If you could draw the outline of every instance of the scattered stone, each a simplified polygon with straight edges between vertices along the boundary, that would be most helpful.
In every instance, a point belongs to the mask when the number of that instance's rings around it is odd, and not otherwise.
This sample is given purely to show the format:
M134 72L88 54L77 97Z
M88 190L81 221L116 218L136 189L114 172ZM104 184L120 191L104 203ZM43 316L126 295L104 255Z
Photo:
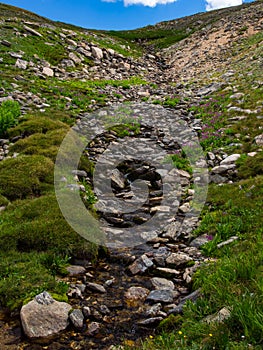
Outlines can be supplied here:
M95 46L93 46L91 50L92 52L93 57L99 60L101 60L103 57L103 51L99 48Z
M202 235L198 237L191 241L190 246L191 247L199 248L203 245L210 241L211 239L207 234L203 234L205 235Z
M234 241L239 239L239 237L237 236L233 236L231 237L227 240L218 244L217 243L217 248L220 248L226 245L228 245L234 242Z
M101 293L106 293L106 289L101 285L96 283L87 282L86 284L87 288L93 291Z
M187 254L180 252L176 253L172 253L166 260L166 264L167 262L168 266L180 266L185 264L190 261L192 261L192 258L187 255Z
M36 36L41 37L43 36L37 31L25 25L24 24L24 29L30 33Z
M261 146L263 146L263 134L261 134L257 136L254 138L254 140L256 144L256 145Z
M155 326L159 324L163 319L163 317L153 317L151 318L137 322L138 325L141 326Z
M30 338L48 337L49 336L54 335L65 329L68 325L68 314L71 309L71 305L64 302L59 302L54 300L46 291L37 296L31 301L22 307L20 314L23 329L26 335Z
M99 332L100 328L100 324L97 322L90 322L92 323L88 324L87 330L87 334L90 336L94 336L95 335Z
M134 287L130 287L125 293L124 296L126 300L126 303L131 307L132 307L136 306L145 301L146 298L150 291L147 289L146 288L133 286Z
M134 275L139 273L143 273L149 269L149 268L153 266L153 261L146 256L148 255L143 254L143 255L132 263L128 268L130 272Z
M78 309L75 309L70 313L69 318L75 328L79 329L83 329L82 328L84 324L84 317L82 311Z
M47 76L49 77L53 77L54 76L54 72L53 69L52 69L48 67L43 67L43 69L42 73Z
M2 40L1 43L2 45L7 47L11 47L11 43L10 42L6 40Z
M234 163L240 158L240 154L233 154L229 156L225 158L225 159L220 162L220 165L224 165Z
M83 266L75 265L69 265L71 266L67 266L66 269L69 273L70 276L74 276L83 274L87 271L86 270Z
M228 171L233 169L235 168L235 164L223 164L225 165L214 166L216 167L212 168L211 172L215 174L220 174L228 172Z
M20 69L26 70L28 65L28 62L24 60L18 58L15 64L15 68L16 67Z
M157 290L163 289L167 289L174 290L174 286L175 287L173 282L164 278L156 277L152 277L150 281L153 287Z
M179 275L180 273L180 271L174 269L162 267L157 267L155 271L155 273L161 276L168 277L174 277Z
M172 303L174 298L174 294L172 290L170 289L161 289L157 290L151 291L146 300L149 301L156 303L160 302L163 303Z
M209 324L212 323L222 323L229 318L230 318L231 314L231 311L226 307L225 307L218 311L218 313L214 315L210 315L205 318L204 321Z

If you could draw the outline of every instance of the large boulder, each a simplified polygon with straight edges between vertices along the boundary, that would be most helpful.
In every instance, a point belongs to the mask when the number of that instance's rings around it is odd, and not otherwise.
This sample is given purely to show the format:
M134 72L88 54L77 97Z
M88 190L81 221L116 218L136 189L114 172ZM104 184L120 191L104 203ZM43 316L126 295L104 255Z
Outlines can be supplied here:
M72 307L67 303L63 302L59 302L53 299L47 292L43 292L35 297L34 299L22 307L20 314L23 329L26 335L30 338L38 338L51 336L56 334L65 329L68 325L68 314Z

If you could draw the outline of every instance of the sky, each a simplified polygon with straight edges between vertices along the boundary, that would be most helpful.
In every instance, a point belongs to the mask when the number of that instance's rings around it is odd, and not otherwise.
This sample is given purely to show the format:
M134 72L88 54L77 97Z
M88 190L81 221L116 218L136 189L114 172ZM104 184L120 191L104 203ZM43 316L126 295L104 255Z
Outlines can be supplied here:
M74 24L85 28L110 30L131 29L142 27L151 24L155 24L162 21L174 19L194 14L199 12L203 12L225 7L240 5L243 2L250 2L253 0L72 0L0 0L0 2L26 9L53 20Z

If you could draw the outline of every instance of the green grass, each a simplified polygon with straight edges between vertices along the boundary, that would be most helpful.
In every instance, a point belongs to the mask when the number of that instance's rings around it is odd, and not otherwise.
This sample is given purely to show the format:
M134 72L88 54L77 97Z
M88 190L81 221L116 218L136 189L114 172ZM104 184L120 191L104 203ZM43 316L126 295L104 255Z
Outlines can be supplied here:
M15 101L8 101L8 100L1 103L0 108L0 137L5 137L7 134L8 129L14 126L18 123L18 119L21 113L19 104Z

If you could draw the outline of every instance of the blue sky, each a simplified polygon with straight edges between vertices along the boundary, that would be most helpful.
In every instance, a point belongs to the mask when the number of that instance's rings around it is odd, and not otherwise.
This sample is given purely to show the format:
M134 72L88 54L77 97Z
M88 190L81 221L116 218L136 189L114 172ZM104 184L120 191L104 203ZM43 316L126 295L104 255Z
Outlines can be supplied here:
M241 4L242 0L73 0L9 0L11 1L0 0L0 2L23 8L34 12L38 14L52 19L81 26L86 28L101 29L132 29L163 21L177 18L208 10ZM250 2L250 0L243 2Z

